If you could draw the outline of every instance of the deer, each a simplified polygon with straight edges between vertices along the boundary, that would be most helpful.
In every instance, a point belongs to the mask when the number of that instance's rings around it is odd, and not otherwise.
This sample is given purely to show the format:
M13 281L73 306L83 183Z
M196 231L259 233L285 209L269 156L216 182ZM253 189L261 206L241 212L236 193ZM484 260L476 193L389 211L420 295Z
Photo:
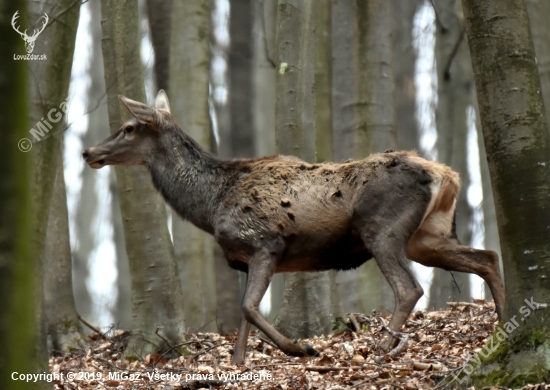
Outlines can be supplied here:
M231 362L235 365L244 364L248 336L251 324L257 327L284 353L291 356L314 356L318 353L311 345L294 342L280 333L261 316L258 306L275 272L313 272L329 270L352 270L373 258L392 289L395 297L395 307L387 329L399 332L424 291L407 265L407 258L426 266L476 274L487 282L494 298L497 315L502 319L504 306L504 289L500 275L498 255L494 251L477 249L460 244L456 235L455 212L460 183L458 174L445 165L425 160L412 151L391 151L373 154L364 159L341 162L307 163L293 156L277 156L243 159L222 159L205 150L178 125L172 116L167 94L160 90L152 107L119 95L119 99L133 117L104 141L82 152L84 160L91 168L98 169L108 165L130 166L141 165L148 169L154 186L179 215L216 238L230 267L248 273L237 339ZM383 345L387 351L397 339L387 333Z
M16 20L19 18L18 11L16 11L11 20L11 24L14 30L21 35L25 43L25 47L28 54L32 53L34 49L35 42L39 34L44 30L48 23L49 19L48 15L46 14L43 15L44 21L41 29L35 29L33 35L29 36L27 34L27 29L23 32L20 31L16 24Z

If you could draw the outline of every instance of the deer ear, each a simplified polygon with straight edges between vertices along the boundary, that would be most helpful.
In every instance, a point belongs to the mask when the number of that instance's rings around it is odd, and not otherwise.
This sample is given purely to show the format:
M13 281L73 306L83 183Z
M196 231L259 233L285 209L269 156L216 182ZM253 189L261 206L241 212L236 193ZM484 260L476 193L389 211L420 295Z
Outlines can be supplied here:
M159 110L161 109L166 111L171 114L168 98L166 93L162 88L158 93L155 100L155 108Z
M118 95L120 101L125 105L128 110L140 123L149 125L152 127L156 127L157 124L159 124L159 113L154 109L150 107L145 104L132 100L121 95Z

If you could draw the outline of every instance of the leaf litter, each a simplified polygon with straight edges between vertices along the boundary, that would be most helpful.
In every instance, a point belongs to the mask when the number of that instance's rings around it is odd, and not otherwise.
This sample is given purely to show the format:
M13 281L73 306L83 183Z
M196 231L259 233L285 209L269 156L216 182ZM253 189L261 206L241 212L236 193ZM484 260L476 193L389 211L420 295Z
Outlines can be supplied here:
M237 334L197 333L189 334L185 342L171 348L164 354L148 355L143 360L131 361L124 359L123 352L129 332L115 331L108 337L95 333L89 336L91 340L88 347L50 358L50 371L58 376L54 383L54 389L131 389L135 390L238 389L290 390L307 389L337 390L350 389L423 389L446 388L444 384L481 350L486 340L498 324L493 302L477 300L473 303L453 302L444 310L427 312L418 311L410 315L402 330L393 334L399 339L393 350L384 351L381 347L391 315L371 314L350 314L347 319L338 319L334 333L298 341L312 345L320 354L315 357L288 357L276 348L258 330L250 333L245 365L234 366L230 363ZM524 390L550 390L550 385L529 385Z

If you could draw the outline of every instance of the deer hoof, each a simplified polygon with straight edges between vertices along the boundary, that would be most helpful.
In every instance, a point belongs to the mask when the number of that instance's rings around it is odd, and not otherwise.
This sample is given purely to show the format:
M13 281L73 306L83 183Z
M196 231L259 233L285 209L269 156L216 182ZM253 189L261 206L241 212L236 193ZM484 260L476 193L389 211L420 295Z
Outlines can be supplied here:
M244 359L240 358L236 358L235 355L231 360L231 365L233 365L235 366L244 364Z
M317 356L319 353L311 346L307 344L300 345L298 344L294 344L292 349L285 351L286 354L290 356L302 357L305 356Z
M397 340L397 339L390 335L386 335L381 342L380 347L385 351L389 351L395 344Z
M305 353L305 355L310 356L318 356L319 354L319 352L310 345L308 344L304 344L302 347Z

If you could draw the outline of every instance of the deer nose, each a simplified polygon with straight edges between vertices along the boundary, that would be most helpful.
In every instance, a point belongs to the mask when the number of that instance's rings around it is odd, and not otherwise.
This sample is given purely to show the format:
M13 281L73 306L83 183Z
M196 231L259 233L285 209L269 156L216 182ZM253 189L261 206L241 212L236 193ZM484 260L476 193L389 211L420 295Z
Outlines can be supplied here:
M87 160L89 156L89 154L87 150L86 150L82 152L82 156L85 161L87 161Z

